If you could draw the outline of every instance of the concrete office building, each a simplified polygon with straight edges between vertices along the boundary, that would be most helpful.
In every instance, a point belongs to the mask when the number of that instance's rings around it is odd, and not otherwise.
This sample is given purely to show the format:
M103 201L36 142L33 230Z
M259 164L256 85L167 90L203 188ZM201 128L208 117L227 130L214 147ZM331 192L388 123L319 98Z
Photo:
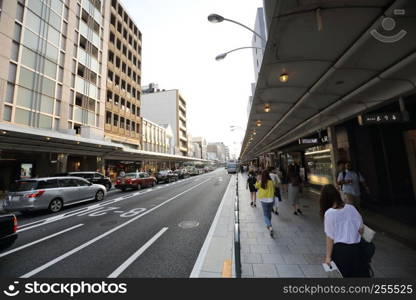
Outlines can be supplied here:
M142 141L144 151L149 151L163 153L168 153L171 148L173 136L170 126L166 126L159 125L148 120L144 118L142 120Z
M107 62L107 85L105 111L105 134L108 140L124 144L136 149L141 149L141 127L140 107L141 79L141 57L142 35L119 1L115 0L104 1L105 7L105 36L108 43Z
M263 59L264 53L264 49L266 48L267 32L265 20L264 8L260 6L257 10L254 28L254 31L260 35L263 39L259 38L257 35L253 34L252 42L253 52L253 56L254 70L255 82L251 85L252 94L249 98L247 107L248 115L250 114L252 104L253 100L253 96L255 91L258 78L258 74L259 74Z
M207 151L207 144L206 140L202 137L193 137L192 140L192 142L198 144L199 146L198 148L200 152L197 157L199 157L206 160L207 158L208 160Z
M221 162L225 162L226 160L226 147L224 143L222 142L218 142L214 143L208 143L207 147L207 151L210 153L214 153L217 160L218 160ZM212 157L214 156L211 154L211 158Z
M141 99L141 116L158 124L169 124L171 127L174 135L173 139L175 147L179 150L176 154L186 156L188 155L188 140L187 135L186 112L186 102L177 89L171 90L164 90L143 88L143 93Z
M119 170L121 161L139 163L147 159L173 162L193 160L189 158L165 154L153 154L139 150L141 136L140 105L140 58L141 37L140 32L117 1L87 0L58 0L42 1L30 0L0 1L0 167L2 171L0 179L0 191L5 189L15 180L24 177L40 177L68 171ZM115 77L107 76L107 66ZM119 103L115 104L118 95Z

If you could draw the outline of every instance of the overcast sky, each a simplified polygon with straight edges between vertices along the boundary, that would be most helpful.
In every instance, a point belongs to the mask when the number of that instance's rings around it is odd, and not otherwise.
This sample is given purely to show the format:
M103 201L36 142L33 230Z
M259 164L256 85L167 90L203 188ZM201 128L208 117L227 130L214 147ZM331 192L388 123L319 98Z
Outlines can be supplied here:
M216 55L238 47L251 46L252 35L248 30L229 22L215 24L207 22L207 16L212 12L240 22L253 29L255 21L256 9L262 6L262 0L121 0L129 14L133 19L143 34L142 57L142 86L151 82L158 83L161 89L178 89L187 102L187 121L188 131L194 136L203 136L210 142L222 141L231 148L232 152L238 154L244 134L243 130L230 131L230 124L246 128L248 98L251 94L251 84L254 80L254 68L251 48L232 53L222 61L215 61Z

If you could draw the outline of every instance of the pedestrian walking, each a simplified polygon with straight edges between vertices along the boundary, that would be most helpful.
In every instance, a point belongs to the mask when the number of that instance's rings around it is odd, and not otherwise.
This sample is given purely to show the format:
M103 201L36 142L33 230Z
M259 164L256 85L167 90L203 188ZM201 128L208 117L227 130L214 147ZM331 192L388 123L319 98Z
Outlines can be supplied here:
M346 203L342 200L339 192L333 185L329 184L324 186L321 192L320 199L320 212L321 216L324 220L324 229L326 236L326 254L325 263L329 264L334 261L343 277L370 277L369 265L362 250L361 241L361 235L363 232L363 222L362 217L354 206Z
M277 170L274 168L270 167L269 170L269 174L272 181L273 181L275 190L274 195L274 203L272 211L274 213L277 215L279 214L278 211L279 201L281 201L280 189L279 186L281 183L281 182L278 175L277 174Z
M361 193L360 184L362 184L365 189L367 193L369 193L369 189L367 185L363 176L359 172L352 170L351 162L345 162L345 172L339 173L337 181L340 186L342 186L342 191L344 198L345 203L354 205L360 211L361 203Z
M288 198L290 202L291 202L294 209L294 215L302 214L302 211L300 210L299 199L299 195L302 191L302 180L300 176L299 169L300 168L297 168L295 164L292 164L288 166L287 178L288 188Z
M257 182L256 175L254 171L250 171L247 180L246 189L249 189L250 193L250 197L251 201L250 205L256 207L256 196L257 190L255 186L256 182Z
M272 212L274 199L274 184L270 177L268 170L264 170L261 176L261 180L256 182L255 186L258 190L258 198L262 205L265 223L267 228L269 231L271 237L273 237L273 230L271 222Z

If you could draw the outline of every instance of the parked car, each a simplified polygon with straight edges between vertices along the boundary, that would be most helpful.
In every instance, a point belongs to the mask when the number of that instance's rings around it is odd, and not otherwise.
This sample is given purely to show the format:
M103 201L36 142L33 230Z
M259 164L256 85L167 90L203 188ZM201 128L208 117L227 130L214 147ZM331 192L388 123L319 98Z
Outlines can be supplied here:
M188 169L190 175L193 176L198 175L200 174L198 169L194 167Z
M3 206L4 210L8 212L17 211L29 211L47 209L54 213L59 212L65 206L71 205L86 201L95 200L99 201L103 200L106 194L106 190L105 186L97 184L93 184L82 178L78 177L68 177L55 177L39 178L18 180L12 185L10 190L7 194Z
M176 174L177 174L179 179L183 179L191 177L190 176L189 171L188 173L187 169L183 168L184 169L178 169L173 172Z
M156 178L151 176L149 176L149 174L145 172L135 172L133 173L128 173L123 177L118 178L118 179L115 184L115 188L125 191L127 189L140 189L143 187L148 187L155 186L156 184Z
M17 238L17 220L14 214L8 214L6 215L0 215L0 250L3 250L9 247L14 243Z
M94 184L100 184L106 187L107 191L111 190L112 184L111 179L107 177L100 173L96 172L90 172L92 171L88 172L71 172L59 174L55 175L58 176L69 176L80 177L85 179Z
M157 183L165 182L169 182L177 181L179 177L178 174L177 174L170 170L160 170L156 175Z

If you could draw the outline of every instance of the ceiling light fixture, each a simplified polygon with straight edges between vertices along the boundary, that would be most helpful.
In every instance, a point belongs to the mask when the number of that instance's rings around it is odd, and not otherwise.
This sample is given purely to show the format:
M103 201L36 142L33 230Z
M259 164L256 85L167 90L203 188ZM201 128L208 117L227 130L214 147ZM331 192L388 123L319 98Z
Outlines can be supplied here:
M7 134L7 131L2 131L3 136L4 135Z
M264 107L264 111L267 113L271 111L271 105L269 104L265 104Z
M46 141L47 139L48 141L52 139L50 137L46 137Z
M257 121L256 122L256 126L258 127L262 126L262 122L259 120Z
M279 76L279 80L284 83L288 82L288 78L289 78L288 74L284 73L283 73Z

